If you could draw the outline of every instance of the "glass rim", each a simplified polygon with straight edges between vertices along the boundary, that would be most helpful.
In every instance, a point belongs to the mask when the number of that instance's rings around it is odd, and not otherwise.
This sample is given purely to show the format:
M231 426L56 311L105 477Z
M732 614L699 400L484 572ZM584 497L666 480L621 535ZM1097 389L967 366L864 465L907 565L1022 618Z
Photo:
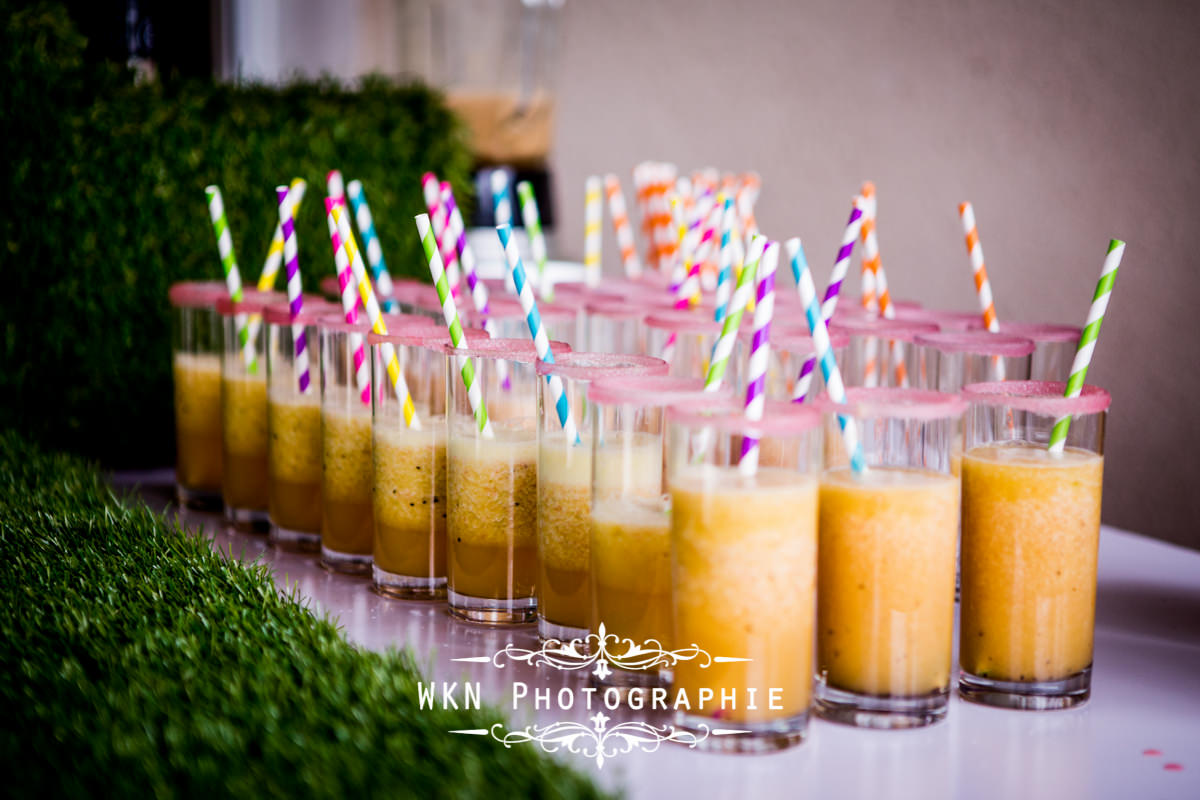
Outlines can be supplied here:
M645 325L651 328L686 333L694 333L703 334L710 333L719 334L723 327L723 323L717 322L710 316L699 315L695 310L687 310L663 309L649 314L645 319Z
M215 308L219 299L223 296L227 296L228 291L224 281L182 281L174 283L168 288L168 299L170 304L175 307L200 308Z
M477 358L512 361L517 363L530 364L540 360L531 339L499 338L467 343L466 347L455 347L451 344L442 345L446 354ZM571 352L570 344L559 341L550 341L551 352L556 356Z
M1000 333L1021 336L1032 340L1036 343L1041 342L1073 342L1077 343L1082 334L1082 327L1058 323L1031 322L1017 321L999 321ZM983 328L984 322L980 320L967 330L975 330Z
M227 293L218 298L216 306L217 312L223 316L230 316L243 313L262 314L267 307L274 304L287 301L286 294L277 291L261 292L255 289L243 289L243 300L234 302Z
M448 330L444 327L430 321L430 326L413 325L407 328L396 330L391 330L386 334L380 334L372 331L367 334L367 343L372 346L389 343L395 346L413 346L439 350L451 342ZM468 341L490 339L490 334L483 328L463 326L462 330Z
M553 364L539 360L535 367L537 374L542 376L557 375L562 378L587 381L620 376L665 376L670 366L663 360L652 356L629 354L575 351L565 354Z
M932 322L900 320L874 316L853 316L839 319L835 316L829 326L832 331L845 333L850 336L870 336L909 343L913 342L916 336L925 333L934 333L940 330L938 325Z
M481 318L489 320L512 319L526 320L527 315L520 301L508 296L489 298L489 309L486 314L473 308L463 310L459 315L464 317ZM538 305L539 315L544 321L574 321L578 315L580 309L539 301Z
M823 414L835 414L859 419L886 418L931 420L955 418L963 414L969 405L961 395L933 390L889 387L851 387L846 389L846 403L835 402L826 392L814 400L813 406Z
M704 379L665 375L657 376L613 377L598 380L588 387L588 403L607 405L634 405L642 407L666 407L671 405L695 401L728 398L733 397L732 388L725 383L720 391L704 391Z
M822 416L814 408L784 400L766 401L761 420L746 419L744 402L736 398L719 399L714 397L712 403L688 403L669 406L667 412L668 422L692 428L710 428L727 433L739 433L760 438L797 435L811 431L819 427Z
M315 325L321 317L336 310L335 305L319 294L305 293L303 297L303 307L294 323L309 326ZM263 312L264 321L268 324L292 324L290 300L267 306Z
M772 350L785 350L790 353L815 354L815 343L807 328L798 323L786 323L778 329L772 324L770 345ZM848 346L849 342L849 335L842 331L828 331L831 345L835 350ZM753 325L749 327L743 326L738 330L738 340L748 344L752 341L754 333Z
M357 322L353 323L346 322L344 313L329 313L318 317L317 324L319 329L338 332L351 333L359 333L364 335L370 331L371 325L366 319L365 313L358 313Z
M1107 411L1111 404L1111 394L1100 387L1092 385L1084 385L1079 396L1072 398L1065 397L1066 383L1059 381L998 381L969 384L962 389L962 396L970 404L1006 407L1042 415L1064 416L1089 415Z
M965 331L942 331L917 335L914 340L914 344L932 347L941 352L1008 357L1018 357L1032 354L1036 348L1035 342L1030 338L1004 333L995 333L985 330L969 330Z
M590 315L619 319L644 318L654 312L642 305L622 299L611 300L607 299L594 299L585 302L585 311Z

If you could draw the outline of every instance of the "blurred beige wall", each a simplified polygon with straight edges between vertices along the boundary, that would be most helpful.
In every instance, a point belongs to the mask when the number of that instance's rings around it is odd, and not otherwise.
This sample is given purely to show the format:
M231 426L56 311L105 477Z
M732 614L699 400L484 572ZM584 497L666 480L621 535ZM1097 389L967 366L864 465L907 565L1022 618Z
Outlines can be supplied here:
M764 232L776 239L800 235L819 278L825 280L853 194L865 178L878 184L880 248L893 295L937 307L974 310L975 294L956 209L961 200L973 201L1000 318L1083 323L1110 236L1129 242L1088 380L1112 391L1103 514L1106 523L1200 548L1200 313L1200 263L1192 250L1200 207L1200 60L1195 53L1200 16L1194 3L1063 0L1055 3L924 0L920 3L657 0L568 0L563 11L563 62L557 77L558 127L553 162L561 220L558 241L567 256L581 257L583 180L590 173L620 172L629 190L629 168L641 159L667 159L685 168L757 169L765 180L757 215ZM605 230L606 268L617 269L615 241Z

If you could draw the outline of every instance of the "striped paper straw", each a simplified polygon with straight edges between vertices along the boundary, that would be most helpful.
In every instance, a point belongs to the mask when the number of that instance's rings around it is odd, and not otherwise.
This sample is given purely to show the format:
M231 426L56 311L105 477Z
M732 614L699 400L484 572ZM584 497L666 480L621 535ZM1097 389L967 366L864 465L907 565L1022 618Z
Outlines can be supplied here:
M659 164L655 166L654 192L651 196L652 222L657 249L657 261L659 270L663 272L674 265L679 248L679 243L670 208L671 187L674 182L674 171L670 164Z
M686 276L677 291L675 308L686 309L699 303L701 299L701 285L700 270L712 243L723 207L713 206L695 247L689 251L684 268Z
M457 299L460 293L461 275L457 263L454 243L449 233L449 223L447 210L441 202L441 184L434 173L426 172L422 177L422 188L425 202L431 221L432 229L436 239L450 290L453 297Z
M333 210L338 207L333 197L327 197L325 201L327 221L334 257L344 317L347 323L353 325L359 321L357 312L359 301L347 251L343 246ZM355 369L355 379L361 402L369 407L371 398L370 377L370 366L367 361L362 335L351 332L348 337Z
M523 223L529 238L531 255L536 265L542 297L549 302L553 299L553 287L546 264L547 254L545 237L541 226L539 210L532 186L528 181L522 181L517 184L517 188ZM516 288L520 295L520 285Z
M626 277L630 279L639 279L642 273L642 264L636 250L632 228L629 220L624 197L618 177L613 174L607 174L604 180L604 189L608 200L609 210Z
M269 291L273 289L279 268L284 259L284 236L281 224L277 222L268 251L257 285L258 291ZM293 224L295 221L295 216L306 190L306 183L303 179L297 178L290 183L289 191L292 195L290 203Z
M541 319L533 292L527 280L523 265L513 237L511 226L499 226L497 229L520 301L539 360L551 364L555 362L548 337ZM556 412L568 440L577 443L581 441L574 422L561 378L557 375L547 375L546 379L551 391Z
M735 342L744 312L749 302L754 285L758 265L768 240L760 235L751 243L751 258L739 276L733 293L732 306L723 321L722 331L714 345L709 368L705 378L704 391L716 391L720 389Z
M866 200L867 208L864 215L862 240L864 251L864 260L869 262L873 281L874 303L879 313L886 319L895 319L895 308L891 301L886 274L881 261L876 227L877 207L877 198L874 185L868 181L863 188L863 195ZM904 342L894 341L890 343L891 358L897 386L906 388L909 384L906 365L904 359Z
M669 198L669 207L672 226L675 231L676 251L677 258L672 259L672 270L669 285L669 291L673 296L677 296L686 277L686 267L684 261L684 254L688 251L687 238L688 230L685 218L681 199L677 194Z
M333 205L332 215L348 259L353 276L358 285L360 298L365 309L373 332L386 336L388 330L360 252L354 240L348 216L344 206ZM388 375L401 406L406 425L413 429L421 429L404 375L392 344L384 341L380 346L380 354Z
M476 258L465 233L465 225L451 188L447 183L441 199L449 214L450 234L453 238L474 308L479 313L484 316L484 329L493 337L498 337L498 329L496 323L488 317L490 310L489 294L486 285L478 277ZM502 388L506 390L511 389L511 380L508 374L507 361L497 359L496 370Z
M335 169L329 171L326 176L327 192L327 196L333 200L335 204L342 204L345 200L345 188L343 176L340 170Z
M511 224L512 220L512 204L507 173L501 169L496 169L491 172L490 182L493 202L493 214L496 225Z
M862 211L857 197L843 234L842 240L821 307L822 318L827 324L835 312L841 286L847 272L854 246L861 228ZM805 402L812 380L812 374L816 364L816 356L807 358L802 366L794 389L793 400L801 403Z
M999 332L999 325L994 306L992 293L987 275L982 249L979 239L973 207L970 202L964 202L959 205L959 212L966 240L966 244L974 277L978 299L985 327L992 333Z
M222 265L228 292L232 301L240 303L243 299L243 289L220 189L214 185L210 185L205 188L208 207ZM257 361L254 345L254 340L248 327L246 314L235 314L235 327L240 349L248 372L253 373L257 372Z
M415 221L432 277L441 303L443 315L453 347L460 350L464 345L464 335L453 296L450 291L439 249L428 215L423 214L415 217ZM494 438L487 411L482 397L482 391L476 376L474 364L468 356L455 355L455 365L467 390L468 400L480 434L485 438Z
M284 246L283 251L287 274L287 290L294 347L294 367L297 377L299 391L303 394L308 393L310 386L310 375L306 331L305 325L296 323L303 306L302 283L299 268L294 226L295 209L292 203L294 196L287 186L277 186L276 191L279 207L280 226L283 232Z
M603 213L602 179L598 176L589 176L585 182L584 264L586 285L593 288L600 285L602 270L602 238L601 233Z
M1095 290L1064 394L1067 399L1080 396L1094 351L1100 329L1111 295L1117 272L1125 250L1125 242L1117 239L1111 239L1100 277ZM1063 454L1071 420L1070 415L1057 419L1051 434L1048 447L1050 453Z
M733 233L736 222L736 214L733 197L726 195L723 208L720 243L718 280L715 295L716 300L715 321L720 322L724 320L728 312L728 307L734 283L733 266L734 258Z
M394 292L393 283L385 261L370 209L366 200L361 180L353 180L347 186L347 191L359 233L362 237L367 256L368 265L384 311L393 312L397 310L397 304L393 296Z
M760 262L757 279L756 303L754 313L754 328L747 370L747 384L745 400L745 417L753 423L762 419L765 405L765 378L769 361L770 343L770 327L774 310L774 297L775 275L779 258L779 243L771 242L767 246ZM738 468L741 475L752 475L756 472L759 458L759 439L748 434L742 438L741 453Z
M819 359L828 394L834 403L847 404L847 396L833 352L823 311L817 304L815 285L800 240L794 238L785 243L799 295L810 329L814 344L814 349ZM866 472L865 455L852 420L845 416L838 414L838 421L853 471L859 474ZM797 402L804 401L802 396Z
M743 236L744 246L747 250L750 244L759 231L754 211L754 191L750 188L744 186L737 194L736 202L739 218L739 226Z

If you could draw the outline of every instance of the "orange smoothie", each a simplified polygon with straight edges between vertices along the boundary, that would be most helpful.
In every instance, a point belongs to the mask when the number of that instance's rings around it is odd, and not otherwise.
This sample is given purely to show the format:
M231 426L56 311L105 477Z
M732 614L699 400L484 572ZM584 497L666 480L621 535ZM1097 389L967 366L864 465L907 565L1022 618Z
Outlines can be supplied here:
M221 374L221 363L219 354L175 353L173 362L175 415L177 447L177 482L185 488L196 491L217 493L221 492L222 474Z
M268 451L269 511L272 522L279 527L292 531L318 534L321 527L321 482L322 436L319 397L315 390L304 396L280 390L270 393L268 401Z
M590 627L595 632L603 622L607 632L640 645L650 639L658 640L665 649L670 649L671 631L670 515L666 510L639 505L627 500L597 500L591 516L591 581L594 612ZM620 655L624 650L619 645L615 652Z
M452 433L448 449L447 489L448 497L447 524L449 589L460 595L501 600L534 597L537 577L536 526L537 500L537 447L535 431L494 424L495 439Z
M223 495L226 505L232 508L265 511L268 507L267 406L267 388L263 373L265 369L260 363L258 375L246 374L239 363L223 374L221 388L222 425L223 429Z
M682 661L675 667L674 686L695 697L701 688L711 688L719 699L723 689L740 697L736 708L723 708L718 715L723 722L767 722L803 714L810 706L812 686L812 647L816 589L817 483L811 476L763 467L755 477L742 477L735 468L696 467L673 479L671 533L673 592L673 642L695 643L711 655L752 659L701 668L697 661ZM768 694L772 688L781 690L777 709L769 709ZM748 709L748 688L757 688L756 709ZM712 715L712 710L691 712Z
M589 572L591 530L590 509L592 482L593 449L588 438L573 446L560 434L543 436L538 486L539 610L542 617L554 624L583 629L589 627L591 607ZM657 439L639 437L639 441L602 450L595 459L597 493L608 494L627 486L658 487L661 475L661 450Z
M833 689L880 697L918 697L949 689L960 490L958 478L925 470L874 467L861 477L842 467L826 473L821 479L818 611L818 670Z
M1087 451L1069 448L1060 456L1051 455L1044 446L1021 443L975 447L963 458L962 583L960 666L966 673L995 680L1018 682L1056 681L1078 674L1092 663L1103 457Z
M396 575L423 578L442 578L446 576L445 535L447 514L446 495L445 418L422 417L422 430L404 428L376 429L374 436L374 563L380 569Z
M361 407L351 410L327 408L322 411L322 548L339 553L358 556L371 556L373 549L372 488L374 484L372 457L372 420L369 408Z

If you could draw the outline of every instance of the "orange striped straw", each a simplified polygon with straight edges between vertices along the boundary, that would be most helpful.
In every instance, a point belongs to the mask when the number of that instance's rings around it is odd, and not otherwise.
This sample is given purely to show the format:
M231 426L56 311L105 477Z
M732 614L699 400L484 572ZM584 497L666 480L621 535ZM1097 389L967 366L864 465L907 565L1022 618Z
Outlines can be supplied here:
M978 234L975 217L971 203L964 202L959 205L959 211L966 240L966 244L974 276L978 299L985 327L992 332L999 332L999 326Z
M882 265L878 242L876 222L877 212L877 198L875 185L869 181L863 184L861 196L864 210L861 238L863 249L863 307L888 319L895 319L895 310L891 302L886 275ZM904 360L903 343L893 341L890 346L896 386L908 386L907 368ZM872 362L873 348L869 348L867 368L872 376L877 365Z

